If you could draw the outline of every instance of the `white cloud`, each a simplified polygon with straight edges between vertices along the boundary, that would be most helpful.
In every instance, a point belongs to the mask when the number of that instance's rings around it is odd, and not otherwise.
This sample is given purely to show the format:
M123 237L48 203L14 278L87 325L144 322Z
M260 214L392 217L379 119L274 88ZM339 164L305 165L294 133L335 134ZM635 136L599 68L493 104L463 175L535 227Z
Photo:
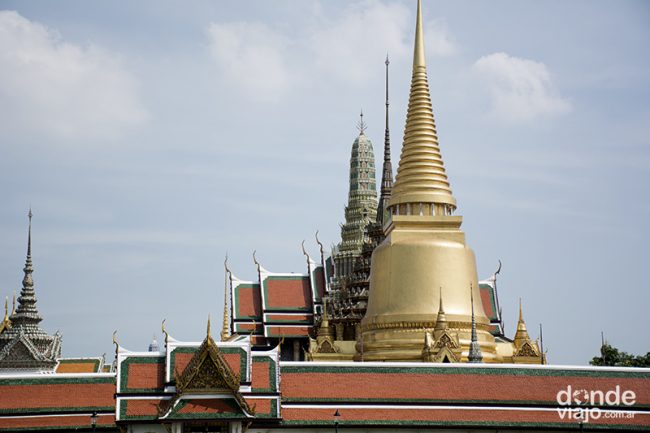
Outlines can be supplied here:
M443 56L449 56L455 54L458 50L457 45L445 21L440 19L438 19L425 24L424 32L425 38L425 49L428 55Z
M412 57L414 20L413 11L400 3L384 3L378 0L365 0L349 4L333 17L324 17L320 3L315 3L310 16L301 18L309 23L307 35L301 41L291 39L290 35L262 24L243 22L210 24L207 31L210 53L227 81L248 92L251 96L275 99L282 97L285 91L302 83L304 77L314 76L330 78L354 85L368 81L368 74L383 75L382 62L387 53L395 60ZM425 48L429 56L446 56L456 53L457 47L449 30L443 20L436 20L425 23Z
M388 51L392 58L402 57L409 52L411 44L407 43L405 37L409 22L409 10L402 4L387 4L372 0L365 2L351 4L339 15L327 21L321 21L312 36L310 45L315 64L320 70L324 70L342 80L357 83L364 81L371 70L381 73L382 69L378 66Z
M250 96L267 100L275 100L287 90L292 79L291 69L287 64L287 53L289 49L289 39L265 25L257 23L238 22L238 23L211 23L207 30L210 52L216 64L229 82L237 85Z
M482 75L492 96L492 114L502 120L512 122L528 121L541 116L565 114L571 110L571 105L569 101L559 95L552 81L550 72L544 63L516 57L500 52L481 57L473 66L475 71Z
M119 136L123 128L139 124L147 119L148 115L137 96L135 79L126 71L119 58L95 45L80 46L64 41L58 33L37 22L31 21L12 11L0 11L0 94L4 102L0 105L0 127L15 134L35 134L45 136L48 140L61 139L67 142Z

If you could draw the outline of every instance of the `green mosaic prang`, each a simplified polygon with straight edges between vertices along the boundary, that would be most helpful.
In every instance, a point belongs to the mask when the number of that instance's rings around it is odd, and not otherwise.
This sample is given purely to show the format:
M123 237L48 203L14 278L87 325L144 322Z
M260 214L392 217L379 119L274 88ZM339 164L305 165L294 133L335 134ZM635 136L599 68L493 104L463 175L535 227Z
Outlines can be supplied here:
M276 381L277 375L277 367L276 362L272 359L268 357L253 357L252 360L253 363L269 363L269 386L265 388L257 388L253 387L252 392L266 393L269 392L277 392L277 385Z
M268 293L268 287L266 282L270 280L276 281L285 280L305 280L306 278L309 283L309 277L303 276L267 276L262 282L262 290L264 291L264 295L262 309L265 310L281 311L288 312L286 311L297 312L308 312L312 311L311 306L289 307L274 307L272 308L267 305Z
M164 391L164 387L156 388L128 388L128 372L131 364L162 364L164 367L165 357L140 357L134 356L132 357L128 357L121 363L120 382L120 388L117 392L144 393L159 393Z

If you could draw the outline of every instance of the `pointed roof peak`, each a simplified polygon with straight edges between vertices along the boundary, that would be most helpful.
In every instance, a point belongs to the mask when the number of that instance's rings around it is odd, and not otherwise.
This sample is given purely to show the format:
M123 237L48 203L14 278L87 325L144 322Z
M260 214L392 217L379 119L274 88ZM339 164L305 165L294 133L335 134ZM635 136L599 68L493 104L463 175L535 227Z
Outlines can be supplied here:
M435 337L438 338L443 330L447 328L446 316L444 311L442 297L442 287L440 287L439 305L439 309L437 314L436 321L434 328Z
M390 200L387 206L392 207L403 204L428 204L432 216L450 216L456 208L456 201L453 196L445 168L438 141L427 76L425 57L421 0L418 0L412 76L404 136L400 160Z
M481 349L477 337L477 330L475 314L474 308L473 293L473 285L474 284L470 283L471 312L471 339L468 356L468 361L471 363L481 363L483 359Z
M221 341L227 341L230 337L230 326L228 312L228 299L227 295L228 291L228 282L229 270L227 264L228 257L227 254L224 263L224 271L225 275L224 282L224 291L223 318L221 334Z
M31 206L30 206L28 214L29 223L28 230L28 239L27 256L31 258L31 235L32 219L33 215L32 211Z
M385 126L384 149L381 184L380 185L380 197L377 215L377 222L383 226L384 222L384 213L392 193L393 183L393 174L391 158L389 120L389 67L390 62L387 54L385 63L386 67L385 74Z
M418 0L417 4L416 21L415 41L414 48L414 54L413 65L414 69L417 67L426 67L425 53L424 46L423 26L422 21L422 4L421 0Z
M367 126L365 122L364 121L364 115L362 110L361 108L360 115L360 119L357 125L357 129L360 131L360 135L365 135L365 131L367 128Z

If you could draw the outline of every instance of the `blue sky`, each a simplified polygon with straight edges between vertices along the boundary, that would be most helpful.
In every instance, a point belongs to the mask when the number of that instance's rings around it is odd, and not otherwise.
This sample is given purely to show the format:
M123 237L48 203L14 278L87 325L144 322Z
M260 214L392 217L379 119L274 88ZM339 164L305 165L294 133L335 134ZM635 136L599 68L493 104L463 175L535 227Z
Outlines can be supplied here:
M313 256L318 252L312 236L317 229L326 245L337 243L347 194L348 159L361 107L377 152L383 147L383 58L390 53L392 150L395 161L399 155L410 79L415 1L285 1L107 2L0 2L0 294L9 295L20 288L25 249L28 206L34 207L33 246L36 288L45 329L64 333L64 356L111 354L111 334L116 328L123 347L143 351L165 317L170 334L179 339L201 340L207 315L222 316L223 259L227 251L233 271L241 279L254 279L253 250L264 267L276 272L305 272L300 243L304 238ZM425 2L424 11L428 72L441 147L468 241L477 254L479 276L488 277L503 260L499 289L507 332L513 335L519 297L523 298L525 318L534 337L541 322L551 363L584 364L598 352L601 329L613 345L638 354L650 350L650 334L642 327L650 300L647 275L650 166L650 62L650 7L646 2L620 1L532 2Z

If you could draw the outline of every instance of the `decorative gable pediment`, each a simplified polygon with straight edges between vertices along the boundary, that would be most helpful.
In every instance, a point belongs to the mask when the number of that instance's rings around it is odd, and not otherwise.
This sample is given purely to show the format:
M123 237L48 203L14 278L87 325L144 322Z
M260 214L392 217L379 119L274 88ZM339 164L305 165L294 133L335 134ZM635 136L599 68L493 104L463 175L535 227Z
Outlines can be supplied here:
M239 388L239 378L234 374L213 342L207 344L204 342L185 369L182 374L176 376L176 382L177 390L181 393L210 393L227 391L228 392L238 392Z
M444 331L444 333L438 337L434 345L434 349L439 350L446 347L454 351L460 348L460 344L459 344L457 336L452 336L448 331Z
M163 419L171 414L179 403L189 396L203 395L209 398L227 395L238 404L245 416L252 416L254 412L239 392L240 379L231 369L225 360L223 355L209 333L182 373L175 372L175 377L177 393L176 397L167 404L161 405L160 412Z
M0 361L10 362L13 361L41 361L43 358L34 346L24 334L20 333L7 344L0 353Z
M516 353L515 356L518 357L538 357L540 356L538 350L532 345L530 341L528 341L523 344L522 345Z

